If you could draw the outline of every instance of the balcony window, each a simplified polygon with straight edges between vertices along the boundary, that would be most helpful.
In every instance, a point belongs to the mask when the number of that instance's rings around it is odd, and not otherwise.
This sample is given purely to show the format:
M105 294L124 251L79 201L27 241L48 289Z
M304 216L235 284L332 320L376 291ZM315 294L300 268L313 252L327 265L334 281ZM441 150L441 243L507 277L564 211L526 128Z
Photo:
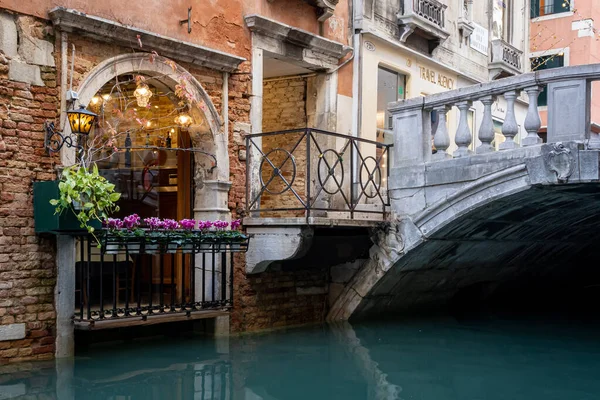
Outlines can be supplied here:
M531 18L536 18L542 16L561 13L568 12L570 11L570 0L532 0L531 5Z
M546 56L531 58L531 70L534 71L563 67L564 65L564 55L555 54ZM538 106L547 106L547 94L546 89L539 94L538 101Z

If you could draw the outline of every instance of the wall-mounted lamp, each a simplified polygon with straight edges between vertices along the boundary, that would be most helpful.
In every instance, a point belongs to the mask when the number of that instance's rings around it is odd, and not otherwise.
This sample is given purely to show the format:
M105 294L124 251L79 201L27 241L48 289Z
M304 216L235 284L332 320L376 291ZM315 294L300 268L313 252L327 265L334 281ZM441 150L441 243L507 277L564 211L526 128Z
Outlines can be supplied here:
M80 147L78 141L79 135L83 135L87 136L90 132L98 115L86 109L82 104L79 109L67 111L67 116L71 130L71 134L75 135L74 137L70 135L66 136L61 132L56 131L53 122L45 122L45 129L46 133L45 140L45 148L48 153L52 153L60 151L62 147L66 145L68 148L75 147Z

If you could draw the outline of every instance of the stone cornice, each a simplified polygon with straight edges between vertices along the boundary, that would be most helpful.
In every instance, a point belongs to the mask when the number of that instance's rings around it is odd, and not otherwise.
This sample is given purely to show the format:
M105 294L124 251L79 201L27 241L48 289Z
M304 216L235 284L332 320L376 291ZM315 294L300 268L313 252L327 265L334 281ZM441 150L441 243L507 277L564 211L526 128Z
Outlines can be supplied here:
M255 14L245 16L246 23L250 31L273 38L282 42L286 42L305 49L320 53L332 58L339 59L343 57L351 51L351 48L342 44L311 33Z
M50 17L56 27L63 31L74 32L96 39L129 47L133 45L137 48L137 39L138 35L146 48L154 50L160 55L179 61L191 63L197 66L202 66L213 69L230 72L234 71L245 59L228 53L168 37L99 17L86 14L75 10L62 7L56 7L49 12Z

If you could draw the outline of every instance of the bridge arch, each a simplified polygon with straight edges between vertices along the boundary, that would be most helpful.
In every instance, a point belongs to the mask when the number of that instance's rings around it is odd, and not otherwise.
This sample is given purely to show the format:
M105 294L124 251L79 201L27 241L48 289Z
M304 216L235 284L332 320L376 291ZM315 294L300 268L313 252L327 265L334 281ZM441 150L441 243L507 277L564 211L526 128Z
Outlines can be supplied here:
M374 233L370 257L347 285L330 309L328 320L342 320L398 312L417 312L424 309L437 310L464 295L485 299L518 288L525 279L529 285L541 284L549 279L562 280L567 285L582 285L600 278L592 272L573 274L574 270L585 266L585 255L592 251L600 237L600 186L598 179L585 179L576 171L567 181L559 180L543 157L549 145L543 145L527 157L523 157L509 166L482 173L475 179L437 189L439 199L429 204L423 203L419 211L397 215L393 222ZM575 150L571 162L582 172L588 162ZM448 160L449 166L458 160Z

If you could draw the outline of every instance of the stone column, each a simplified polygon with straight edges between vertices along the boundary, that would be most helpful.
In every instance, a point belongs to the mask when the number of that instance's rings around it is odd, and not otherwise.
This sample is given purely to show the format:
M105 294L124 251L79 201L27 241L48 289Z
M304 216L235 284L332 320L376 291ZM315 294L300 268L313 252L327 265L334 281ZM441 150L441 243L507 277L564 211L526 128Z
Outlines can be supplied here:
M541 126L541 121L538 109L538 96L542 89L540 86L532 86L525 89L529 99L529 105L527 114L524 122L524 126L528 134L521 142L522 146L530 146L542 143L542 139L538 136L538 132Z
M446 159L451 157L447 152L447 150L450 145L450 139L449 134L447 128L447 113L451 108L448 106L440 106L433 109L437 112L438 122L436 130L434 137L434 145L438 152L432 156L432 159L437 160Z
M70 357L74 356L74 327L72 318L74 314L75 300L75 283L76 241L72 236L57 235L57 246L56 263L57 277L55 289L56 325L55 356L58 358Z
M460 119L455 138L455 142L458 148L453 154L455 158L463 157L469 155L470 152L468 148L472 141L472 134L469 128L468 123L468 113L472 103L471 101L463 101L456 104L460 111Z
M505 142L501 143L499 147L500 150L513 149L517 147L517 145L514 141L514 138L518 132L518 126L515 115L514 107L517 96L517 91L509 91L504 94L507 104L507 109L504 122L502 126L502 133L506 138Z
M494 139L495 135L493 125L492 112L491 107L495 100L495 97L490 95L480 99L484 106L484 113L482 118L482 122L479 130L478 137L481 142L481 145L477 147L476 152L478 154L490 152L494 150L494 147L490 144Z
M263 105L263 50L259 48L253 47L252 52L252 91L250 121L252 126L251 129L252 134L262 133ZM262 150L262 138L252 138L246 156L248 160L248 169L247 174L249 174L247 193L247 201L249 206L259 193L261 187L259 177L259 168L262 158L258 149ZM254 206L256 210L260 208L260 199L258 199Z

